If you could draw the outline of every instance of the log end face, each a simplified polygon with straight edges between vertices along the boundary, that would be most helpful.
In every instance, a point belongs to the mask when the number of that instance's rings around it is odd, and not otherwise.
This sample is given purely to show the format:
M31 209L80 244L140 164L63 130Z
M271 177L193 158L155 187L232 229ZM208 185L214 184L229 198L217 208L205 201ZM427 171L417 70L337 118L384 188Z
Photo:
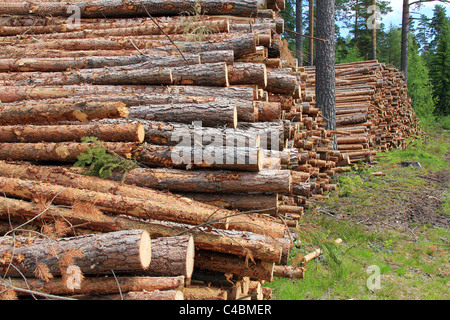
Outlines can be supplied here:
M150 235L147 231L143 231L141 236L139 250L141 260L141 264L144 270L148 269L150 265L152 253L151 252L151 240Z
M144 126L140 123L138 123L137 128L137 136L138 142L142 143L144 141L145 137L145 130Z
M192 235L190 235L189 238L186 253L186 273L185 278L189 280L192 276L194 269L194 264L195 250L194 239Z

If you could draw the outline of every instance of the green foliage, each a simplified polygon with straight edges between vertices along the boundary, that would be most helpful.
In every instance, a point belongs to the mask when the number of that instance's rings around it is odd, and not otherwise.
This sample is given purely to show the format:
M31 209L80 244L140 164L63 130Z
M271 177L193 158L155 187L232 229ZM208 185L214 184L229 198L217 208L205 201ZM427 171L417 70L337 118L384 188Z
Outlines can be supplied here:
M446 15L444 7L436 4L434 11L434 15L430 23L431 34L433 37L428 46L425 52L426 61L430 71L430 76L433 87L433 93L436 104L436 114L442 116L450 115L450 20Z
M432 126L435 122L435 118L433 114L435 108L435 104L433 98L433 88L430 79L428 69L423 58L419 54L419 50L415 41L411 40L409 45L408 66L408 95L412 100L412 105L415 110L417 116L422 120L422 124L426 127Z
M338 180L339 188L339 195L343 197L346 197L351 195L358 191L359 188L363 185L363 181L361 177L358 175L349 176L351 175L347 176L343 176Z
M201 24L200 22L204 21L204 14L203 14L200 0L197 0L193 7L192 11L186 11L181 13L181 15L184 27L183 28L183 33L186 37L186 42L193 42L198 44L198 49L201 50L201 45L206 35L212 34L214 30L212 30L209 26L205 24ZM184 50L183 46L181 46L181 50Z
M83 137L81 142L93 144L88 148L87 152L80 154L77 158L77 160L74 164L75 167L80 167L85 168L85 174L96 176L103 178L108 178L116 171L126 172L137 167L137 164L133 161L124 158L107 150L102 141L99 141L97 137Z

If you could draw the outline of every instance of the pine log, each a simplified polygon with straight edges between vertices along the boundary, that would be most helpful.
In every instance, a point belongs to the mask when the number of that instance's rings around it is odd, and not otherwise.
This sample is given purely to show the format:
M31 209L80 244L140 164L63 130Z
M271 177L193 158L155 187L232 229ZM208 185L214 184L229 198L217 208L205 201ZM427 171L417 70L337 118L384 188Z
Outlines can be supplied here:
M129 171L125 177L118 175L112 178L119 181L123 178L123 183L150 188L174 191L189 192L231 193L248 192L271 193L275 192L289 194L292 189L292 178L289 170L263 170L259 172L248 172L207 170L189 171L173 169L149 169L137 168Z
M182 290L154 290L152 291L132 291L121 294L109 295L102 297L101 296L96 298L94 296L90 296L78 297L78 299L97 300L184 300L184 295Z
M145 141L152 144L173 146L180 143L180 138L189 145L188 141L190 136L191 146L198 142L201 146L207 146L213 143L218 146L224 146L258 148L260 144L260 140L259 135L255 132L245 130L229 128L217 128L198 126L194 126L178 123L170 123L140 120L146 132ZM113 120L113 123L125 122L129 120ZM103 120L108 123L111 120Z
M162 237L151 240L152 252L152 259L149 268L143 274L150 276L183 276L187 281L191 278L194 268L194 261L195 253L194 240L192 235L182 235L174 237Z
M74 71L62 72L20 72L16 73L0 74L0 78L5 85L68 85L83 84L106 85L168 85L173 83L172 69L160 67L154 68L137 69L121 70L112 70L104 68L94 69L83 69Z
M154 105L130 107L129 110L129 119L141 119L155 121L162 121L187 123L189 124L195 121L201 121L204 126L229 125L236 129L238 118L238 111L236 105L219 102L213 102L211 103L204 103L178 104Z
M30 50L37 51L32 57L45 57L58 56L58 50L65 51L77 51L84 55L81 51L90 51L88 55L99 55L103 51L111 51L107 54L112 56L121 55L120 51L126 50L131 51L135 54L141 53L135 49L143 50L150 49L172 54L175 54L177 51L173 43L179 47L183 48L183 52L190 53L198 53L204 51L210 51L233 50L236 59L248 54L256 53L257 43L257 35L253 34L226 34L225 38L222 33L222 36L215 36L215 41L189 42L187 36L179 37L179 40L170 41L164 36L158 40L135 37L131 42L128 37L122 38L113 37L109 38L69 39L61 39L45 41L44 43L35 42L35 39L18 41L16 38L10 40L11 44L19 42L17 45L8 47L4 50L0 56L4 58L16 58L30 55ZM75 53L69 56L80 56ZM171 38L175 38L173 34ZM8 43L3 39L4 43Z
M1 264L2 271L8 271L6 275L13 276L23 276L32 277L37 275L36 270L42 269L42 265L46 265L51 275L65 275L67 266L61 260L62 256L72 254L74 258L74 264L79 267L83 274L108 274L113 270L123 272L133 272L147 269L151 261L151 240L148 232L141 230L127 230L108 233L95 234L82 236L56 239L23 247L12 247L8 249L1 248L0 255L5 258L10 255L13 257L10 261L3 261ZM14 264L16 268L7 267L10 262Z
M248 277L252 279L272 281L273 279L274 263L272 262L257 260L252 261L231 255L214 252L199 250L195 256L195 268L201 270L206 270L226 273L230 273L239 278Z
M153 220L145 221L134 220L124 216L115 217L99 214L89 214L60 207L50 206L46 211L49 215L42 216L42 205L25 201L0 197L0 216L4 219L16 219L20 221L25 222L37 217L42 217L34 222L39 224L42 218L47 223L54 222L56 216L70 222L73 226L78 224L96 231L109 232L121 230L138 229L143 229L148 231L154 238L160 237L175 236L186 233L191 233L194 237L194 241L196 249L200 249L231 254L246 257L268 261L279 262L286 259L290 248L290 244L282 241L274 241L272 237L267 237L249 232L245 232L226 230L217 231L204 229L198 229L190 225ZM76 231L79 228L73 227Z
M228 300L228 292L225 290L220 288L201 286L196 286L192 285L184 288L183 291L185 300Z
M174 221L196 225L208 223L213 215L215 221L211 221L210 225L223 229L245 230L263 234L269 234L278 238L283 238L287 230L278 223L251 215L233 215L232 211L221 209L187 199L177 199L172 196L161 196L148 201L139 198L119 196L102 192L90 191L53 184L34 181L0 177L0 184L5 194L30 200L37 195L45 199L51 199L55 203L67 205L73 205L80 202L90 204L101 210L111 213L128 215L139 218ZM183 203L191 204L179 207Z
M89 1L81 1L76 3L80 10L81 17L85 18L94 17L108 17L147 16L147 11L154 15L178 15L184 12L192 12L196 3L194 0L170 0L170 3L158 0L129 0L125 8L122 1L116 0L110 1L100 0L95 2ZM17 15L59 16L71 16L70 3L63 2L59 3L43 2L37 4L31 1L25 1L18 3L5 3L0 6L0 14ZM202 11L210 15L221 15L226 14L240 16L256 16L258 8L256 1L244 0L230 0L224 1L208 0L204 0L201 7Z
M85 85L81 86L75 85L69 85L67 86L38 86L34 87L14 86L8 86L0 87L0 101L6 103L29 100L51 99L69 97L90 97L102 95L170 95L174 97L181 96L186 96L209 97L232 99L238 99L252 101L257 98L255 86L243 87L218 87L214 88L214 94L211 96L211 87L205 86L148 86L96 85Z
M213 144L205 147L197 146L192 147L189 140L185 147L183 142L178 145L173 147L169 146L149 145L144 146L142 151L140 151L136 158L138 162L150 167L165 167L172 168L195 169L202 168L232 170L255 171L261 171L262 167L264 154L262 149L252 148L241 148L217 146Z
M146 68L155 67L169 67L180 66L188 64L198 64L201 62L199 54L170 55L164 54L148 54L144 55L141 54L137 55L115 56L89 56L81 58L74 57L58 58L30 58L8 59L2 59L0 62L0 72L32 72L36 71L47 72L61 72L78 69L94 69L98 68L137 65L145 62Z
M40 143L0 143L0 160L31 161L35 161L72 162L72 163L77 161L80 154L85 153L91 148L98 146L94 143L76 142L59 142L55 143L51 142L42 142ZM115 153L125 158L130 159L132 155L132 151L136 148L136 143L130 142L104 142L103 145L107 151Z
M36 181L0 177L0 184L1 188L6 195L20 198L28 200L32 200L37 196L50 200L54 203L72 206L78 203L85 203L85 205L95 207L106 212L118 214L124 214L144 219L149 218L153 218L161 220L174 221L193 224L199 224L204 223L210 219L211 211L216 208L203 205L206 210L206 215L202 217L204 213L200 208L195 208L195 203L191 206L193 210L186 206L179 208L180 202L173 201L170 203L165 203L166 198L175 198L171 197L153 198L152 201L129 197L124 197L96 191L91 191ZM219 221L215 225L222 229L228 229L228 216L231 212L224 210L215 210L215 217Z
M0 125L26 124L33 123L41 123L59 121L77 121L86 122L94 119L105 118L112 118L127 117L129 113L128 109L124 103L118 102L96 102L84 101L67 105L62 103L25 103L17 105L8 105L0 106Z
M290 95L294 95L296 89L298 85L296 76L276 72L272 71L267 71L267 86L265 89L269 92L279 94Z
M26 125L4 126L0 126L0 142L22 142L27 143L50 142L54 142L75 141L80 142L83 137L94 136L102 141L119 142L143 142L145 137L145 131L143 126L138 123L120 123L112 125L108 124L91 123L84 125Z
M275 121L280 120L280 119L282 115L281 104L277 102L272 102L257 101L255 104L258 111L258 121Z
M304 279L304 274L306 270L306 268L302 267L297 267L286 265L287 266L280 265L276 265L274 268L274 277L279 277L295 279Z
M277 210L278 202L278 198L277 194L260 194L238 193L233 194L211 193L189 192L182 192L180 195L200 202L231 210L252 211L263 213L275 213Z
M67 281L63 278L53 278L46 282L39 279L30 278L25 280L18 278L10 278L8 281L12 288L27 289L31 289L36 291L54 295L66 295L83 294L87 295L104 294L108 294L133 291L176 290L184 290L184 276L168 277L125 276L107 277L83 277L78 285L71 285L67 286ZM29 294L19 290L15 292L20 296Z
M173 85L192 85L203 86L201 85L210 86L223 86L227 87L230 85L228 77L228 68L226 62L219 62L217 63L208 63L196 65L175 67L171 68L173 80Z
M228 74L229 80L231 85L235 85L246 84L244 85L252 84L260 86L264 89L267 85L267 72L265 64L253 63L235 62L229 67Z

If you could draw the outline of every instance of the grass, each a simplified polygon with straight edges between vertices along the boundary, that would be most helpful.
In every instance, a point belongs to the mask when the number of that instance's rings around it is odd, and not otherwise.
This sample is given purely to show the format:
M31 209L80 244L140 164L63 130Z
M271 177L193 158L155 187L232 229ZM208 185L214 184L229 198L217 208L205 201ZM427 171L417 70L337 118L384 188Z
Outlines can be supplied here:
M338 189L330 195L330 199L313 203L302 219L297 231L302 242L301 248L293 250L289 264L296 265L297 256L307 254L319 246L325 251L321 256L308 263L304 279L296 280L277 278L266 286L274 288L274 299L288 300L325 299L395 300L399 299L442 300L450 299L449 235L448 220L450 203L448 197L450 188L446 178L449 174L449 161L450 147L448 131L443 130L431 133L427 140L411 142L406 150L395 150L381 155L375 165L367 165L337 177ZM404 160L419 161L423 168L401 167L398 163ZM377 278L374 269L379 272L379 289L372 286ZM339 246L332 243L337 237L344 240ZM386 176L373 176L373 172L383 172Z

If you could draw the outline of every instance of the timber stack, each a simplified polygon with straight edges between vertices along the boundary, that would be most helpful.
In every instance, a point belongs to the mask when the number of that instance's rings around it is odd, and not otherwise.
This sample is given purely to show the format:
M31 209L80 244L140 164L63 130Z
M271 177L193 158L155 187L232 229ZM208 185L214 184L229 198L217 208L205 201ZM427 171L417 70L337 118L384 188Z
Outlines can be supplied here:
M335 189L333 175L347 169L354 159L350 148L332 149L335 132L325 131L325 122L310 93L311 75L307 68L298 67L281 36L285 24L277 13L285 7L285 0L202 0L128 0L125 7L121 1L14 1L0 4L0 57L0 190L4 196L0 201L0 271L12 280L0 284L18 295L29 295L38 290L43 297L134 299L262 299L271 297L270 288L263 285L275 276L302 278L306 268L287 266L290 249L300 243L294 229L309 201ZM113 168L102 178L88 175L73 164L93 155L99 147L136 165L124 172ZM378 98L403 104L406 91L394 89L400 79L394 70L382 75L390 79L384 86L390 93ZM381 118L375 135L388 147L392 145L384 130L395 127ZM124 262L119 259L125 245L130 245L130 257ZM411 124L398 120L397 130L404 130ZM345 135L359 135L359 131L345 131ZM371 91L366 96L378 95Z
M348 155L352 163L361 161L368 162L375 161L375 156L378 151L388 151L394 148L404 148L406 144L405 138L423 134L419 124L419 120L415 115L410 100L407 96L407 88L403 74L393 67L387 67L384 63L380 63L376 60L354 62L335 65L336 73L336 124L337 146L340 151ZM302 82L304 97L310 105L315 106L315 67L305 67L304 70L307 75Z

